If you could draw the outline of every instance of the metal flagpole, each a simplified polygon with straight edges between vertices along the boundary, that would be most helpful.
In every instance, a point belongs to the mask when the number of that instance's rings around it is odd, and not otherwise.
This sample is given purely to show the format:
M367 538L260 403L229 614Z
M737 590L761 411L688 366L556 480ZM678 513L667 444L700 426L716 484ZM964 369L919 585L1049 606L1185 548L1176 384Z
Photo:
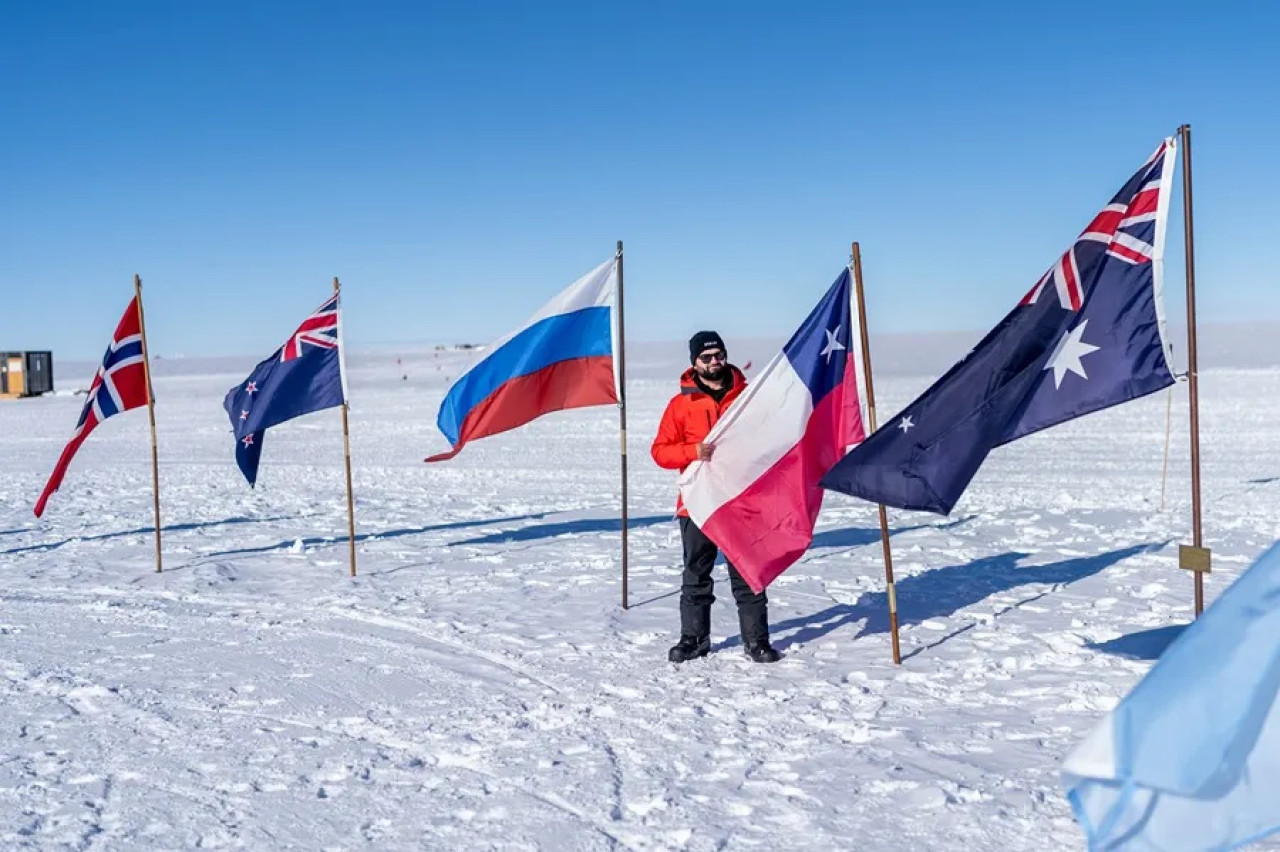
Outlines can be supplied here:
M1179 546L1180 567L1194 572L1195 613L1197 617L1204 611L1204 575L1211 570L1211 551L1203 547L1201 505L1201 491L1199 431L1197 337L1195 291L1191 152L1191 126L1184 123L1177 131L1181 145L1183 186L1188 345L1188 379L1190 410L1191 468L1192 476L1192 524L1193 542L1191 546Z
M625 368L626 362L624 309L623 242L618 239L616 249L617 275L617 346L616 361L618 388L618 406L620 422L621 523L622 575L622 606L624 610L629 609L628 577L629 543L628 470Z
M137 308L141 339L151 438L151 443L155 536L156 572L163 572L162 562L161 523L158 470L158 457L157 434L154 407L154 400L149 361L149 353L144 316L140 276L135 273L134 280L136 304Z
M877 428L868 330L866 319L860 249L859 243L855 241L852 245L852 263L859 319L868 408L867 414L868 426L873 433ZM896 592L887 519L886 505L880 504L878 510L887 587L892 653L894 664L901 664L901 656Z
M1168 462L1171 436L1171 418L1173 393L1174 387L1170 386L1167 395L1166 418L1166 430L1164 446L1162 473L1161 491L1159 512L1164 513L1166 502Z
M354 513L348 409L344 382L343 391L343 401L341 408L344 440L345 470L347 495L350 569L350 576L355 577L357 573L356 560ZM333 281L333 287L335 295L340 295L341 286L338 277L334 276ZM341 307L339 303L339 325L341 322ZM346 354L340 351L339 355L340 359Z

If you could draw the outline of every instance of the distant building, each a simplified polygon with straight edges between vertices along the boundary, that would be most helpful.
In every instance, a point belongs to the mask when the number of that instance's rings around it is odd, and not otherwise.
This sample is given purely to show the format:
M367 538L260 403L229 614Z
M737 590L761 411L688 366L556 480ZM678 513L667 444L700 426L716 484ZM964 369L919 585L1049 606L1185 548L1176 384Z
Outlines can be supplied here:
M0 397L15 398L36 396L53 391L53 372L51 351L29 351L27 352L0 352Z

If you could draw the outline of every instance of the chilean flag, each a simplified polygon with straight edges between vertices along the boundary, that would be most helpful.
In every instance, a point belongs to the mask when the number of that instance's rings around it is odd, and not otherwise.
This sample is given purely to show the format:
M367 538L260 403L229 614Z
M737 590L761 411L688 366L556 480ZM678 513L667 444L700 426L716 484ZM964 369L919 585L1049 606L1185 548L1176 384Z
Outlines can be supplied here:
M690 516L758 593L798 559L810 545L824 493L818 481L846 452L868 435L860 323L851 300L851 273L847 267L787 344L723 416L705 440L714 450L711 460L690 465L680 479L681 494Z
M517 428L549 412L619 402L619 391L614 365L614 306L616 302L618 261L616 256L592 270L556 296L520 327L491 346L489 354L456 381L444 398L437 417L438 427L451 444L451 450L425 459L429 463L455 457L468 442Z

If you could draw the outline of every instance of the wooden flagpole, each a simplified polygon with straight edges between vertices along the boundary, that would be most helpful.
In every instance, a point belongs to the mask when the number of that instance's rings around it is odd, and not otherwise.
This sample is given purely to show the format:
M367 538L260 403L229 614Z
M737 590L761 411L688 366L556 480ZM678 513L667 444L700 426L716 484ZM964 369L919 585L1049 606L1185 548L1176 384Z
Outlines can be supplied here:
M135 274L134 279L136 303L139 322L150 428L155 532L156 573L162 572L161 516L159 491L157 434L154 407L154 399L149 362L149 353L144 315L140 276Z
M852 243L852 263L859 319L868 408L867 415L868 427L873 433L877 427L868 330L867 326L861 262L860 245L856 241ZM892 654L894 664L901 664L901 657L896 590L887 520L886 506L880 503L878 510L887 587Z
M617 277L617 315L618 325L616 363L618 382L618 406L620 422L621 525L622 575L622 608L626 611L629 607L628 578L629 554L628 457L627 446L626 391L625 370L626 360L624 310L623 243L618 239L616 249Z
M343 392L343 401L341 408L344 442L345 471L348 513L350 576L355 577L357 573L355 528L354 523L354 509L349 428L348 403L346 399L345 379L344 377ZM335 295L340 295L341 286L338 277L334 276L333 281L333 288ZM341 323L341 307L339 303L339 323ZM340 364L345 353L339 352ZM340 337L339 343L341 347L342 342Z
M1193 542L1191 546L1179 546L1180 567L1194 572L1195 615L1199 617L1204 607L1204 575L1210 572L1211 552L1203 547L1199 431L1197 335L1195 288L1191 146L1191 126L1184 123L1177 131L1181 145L1183 187L1188 350L1188 386L1189 390L1192 490L1192 526Z

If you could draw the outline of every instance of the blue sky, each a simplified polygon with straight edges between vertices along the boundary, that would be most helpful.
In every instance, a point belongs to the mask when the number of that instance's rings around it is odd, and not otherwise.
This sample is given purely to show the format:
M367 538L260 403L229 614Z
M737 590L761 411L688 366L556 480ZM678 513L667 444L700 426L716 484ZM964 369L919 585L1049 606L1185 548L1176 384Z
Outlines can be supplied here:
M626 240L628 337L680 341L697 328L714 327L728 338L789 335L839 272L853 238L863 245L872 332L989 328L1009 309L1152 150L1183 121L1193 124L1199 311L1204 322L1280 318L1280 282L1270 255L1280 226L1280 184L1273 164L1280 113L1280 7L1268 3L1124 4L1073 8L1033 3L700 2L611 4L168 2L135 0L112 3L12 2L0 10L0 289L0 348L51 348L64 357L98 357L139 273L144 277L152 350L165 355L268 354L325 295L335 274L344 280L347 336L353 344L482 341L498 337ZM1168 303L1173 317L1182 310L1181 215L1171 223Z

